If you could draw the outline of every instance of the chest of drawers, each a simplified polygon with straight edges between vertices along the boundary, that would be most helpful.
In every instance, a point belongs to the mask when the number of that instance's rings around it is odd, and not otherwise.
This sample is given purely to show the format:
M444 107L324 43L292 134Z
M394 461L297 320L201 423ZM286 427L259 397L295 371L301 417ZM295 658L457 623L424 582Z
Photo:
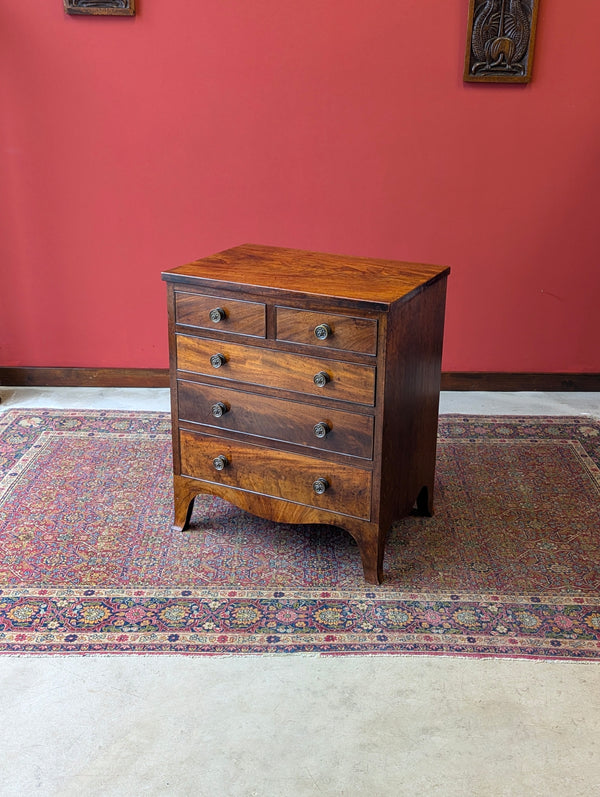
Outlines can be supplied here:
M416 508L424 514L432 513L444 309L448 268L316 253L256 245L242 245L163 273L168 292L174 469L175 530L188 528L195 496L201 492L220 496L250 513L279 522L331 524L347 530L357 541L366 581L373 584L382 581L385 539L392 522Z

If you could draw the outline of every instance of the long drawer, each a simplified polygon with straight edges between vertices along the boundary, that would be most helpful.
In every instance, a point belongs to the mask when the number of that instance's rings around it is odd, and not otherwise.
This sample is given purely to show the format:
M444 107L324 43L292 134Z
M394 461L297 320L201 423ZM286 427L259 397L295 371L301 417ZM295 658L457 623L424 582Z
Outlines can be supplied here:
M353 413L239 391L222 386L208 385L178 379L179 420L240 432L270 440L290 442L320 450L332 451L367 459L372 457L374 416Z
M342 362L334 360L289 353L267 348L177 334L177 369L223 379L299 392L304 394L321 396L374 406L375 398L375 366Z
M371 506L372 474L370 470L324 461L314 458L213 437L180 429L180 450L182 475L255 493L282 499L366 520L370 520Z

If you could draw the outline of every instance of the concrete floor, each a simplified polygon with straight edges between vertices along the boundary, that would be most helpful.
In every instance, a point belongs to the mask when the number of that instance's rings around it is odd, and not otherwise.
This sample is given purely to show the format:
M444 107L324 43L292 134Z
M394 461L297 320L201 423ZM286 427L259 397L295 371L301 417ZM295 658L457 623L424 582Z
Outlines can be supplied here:
M467 659L421 656L319 658L309 655L263 657L0 657L0 796L41 795L106 796L169 795L185 797L267 797L315 795L377 796L422 795L496 797L501 795L588 796L600 794L600 664ZM494 414L582 414L600 418L600 394L486 393L444 393L440 411ZM0 388L0 411L17 406L52 406L168 410L167 390Z

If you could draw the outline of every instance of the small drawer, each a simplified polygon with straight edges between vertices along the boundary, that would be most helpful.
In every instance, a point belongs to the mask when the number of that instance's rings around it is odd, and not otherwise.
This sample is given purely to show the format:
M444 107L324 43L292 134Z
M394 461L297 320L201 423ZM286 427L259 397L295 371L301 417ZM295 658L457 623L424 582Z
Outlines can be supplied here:
M277 339L283 341L311 345L323 346L328 348L368 354L377 354L377 320L322 312L307 311L283 307L276 307L277 327Z
M176 291L175 296L175 317L176 323L182 326L187 326L264 338L266 334L266 316L264 304L227 298L182 292Z
M366 520L370 520L371 506L372 472L368 470L275 450L181 430L180 441L181 471L183 475L201 480L322 509Z
M375 401L375 366L349 363L328 359L289 353L263 347L240 344L227 341L198 338L186 335L177 335L177 366L179 370L208 375L217 378L286 390L333 399L348 401L373 406Z
M373 416L353 413L239 391L219 385L208 385L182 380L178 380L179 419L211 427L238 432L274 441L289 442L321 451L331 451L371 460L373 449Z

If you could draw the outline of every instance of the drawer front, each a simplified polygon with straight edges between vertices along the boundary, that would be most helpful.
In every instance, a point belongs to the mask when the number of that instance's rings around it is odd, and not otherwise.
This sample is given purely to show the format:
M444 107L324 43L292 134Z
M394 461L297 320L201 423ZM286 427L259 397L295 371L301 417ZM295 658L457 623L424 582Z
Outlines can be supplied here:
M360 318L323 312L314 312L282 307L276 307L277 327L277 339L279 340L310 345L317 345L332 349L344 350L369 354L377 354L377 321L373 319Z
M179 419L256 436L270 440L290 442L320 450L332 451L371 460L373 448L373 416L363 415L253 394L220 386L206 385L180 380L178 386Z
M181 325L264 338L266 334L266 313L264 304L219 297L180 292L175 292L175 315L176 323Z
M368 470L319 460L315 458L278 451L181 430L180 435L181 469L183 475L209 482L244 490L367 520L370 518L372 472ZM219 464L224 466L218 470L213 461L220 457L224 458ZM319 491L326 485L322 494L315 491L314 483Z
M184 335L177 335L177 366L180 370L208 375L226 380L232 380L369 405L373 406L375 399L375 367L288 353L266 348L200 338ZM316 375L324 375L325 383L321 386L314 381ZM221 361L221 365L213 366L211 360Z

